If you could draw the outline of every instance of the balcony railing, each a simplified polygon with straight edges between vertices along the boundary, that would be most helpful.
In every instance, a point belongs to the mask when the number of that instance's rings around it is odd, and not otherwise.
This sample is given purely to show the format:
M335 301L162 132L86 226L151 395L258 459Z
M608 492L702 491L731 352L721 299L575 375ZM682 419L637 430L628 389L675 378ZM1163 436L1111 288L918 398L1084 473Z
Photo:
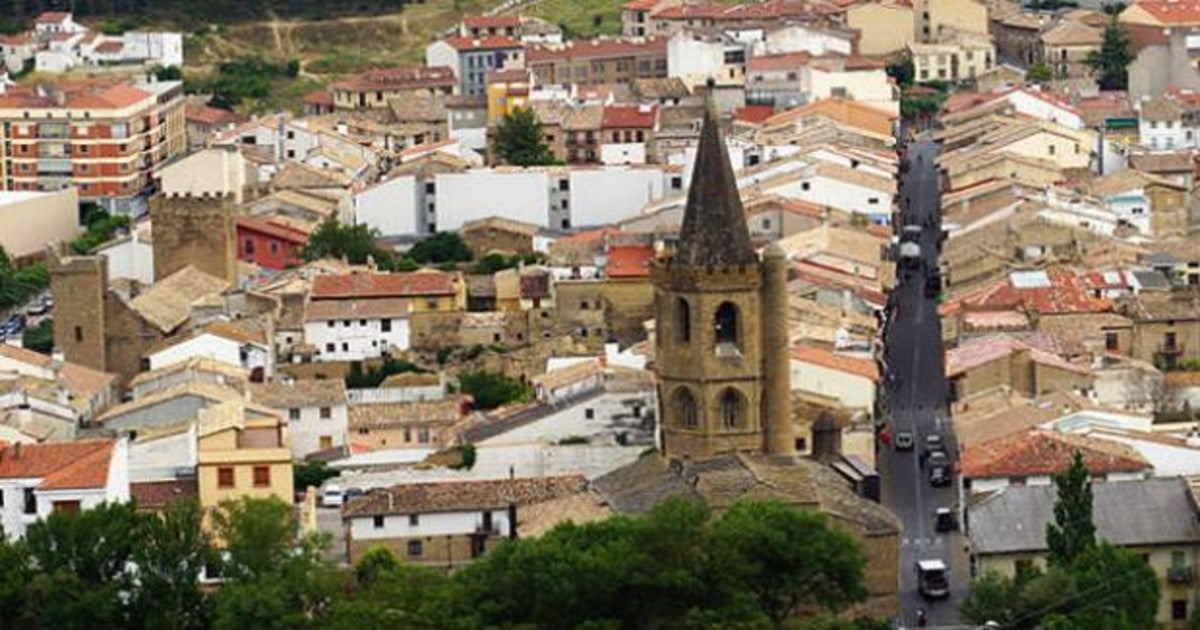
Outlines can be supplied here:
M1156 353L1162 355L1181 355L1184 351L1184 345L1177 342L1168 344L1166 343L1159 344L1156 350Z
M1190 566L1177 565L1168 567L1167 572L1167 581L1174 584L1184 584L1191 583L1194 579L1194 569Z

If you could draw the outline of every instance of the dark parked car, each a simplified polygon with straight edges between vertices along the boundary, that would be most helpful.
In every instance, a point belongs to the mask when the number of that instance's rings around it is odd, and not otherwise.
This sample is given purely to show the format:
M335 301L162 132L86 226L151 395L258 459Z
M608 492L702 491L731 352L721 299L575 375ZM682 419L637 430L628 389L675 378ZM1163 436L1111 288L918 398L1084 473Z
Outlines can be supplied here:
M929 454L927 459L929 474L929 481L932 486L936 487L940 487L949 485L951 481L949 462L948 458L944 452L940 451Z
M957 520L953 511L949 508L937 508L935 511L935 530L940 533L953 531L957 529Z

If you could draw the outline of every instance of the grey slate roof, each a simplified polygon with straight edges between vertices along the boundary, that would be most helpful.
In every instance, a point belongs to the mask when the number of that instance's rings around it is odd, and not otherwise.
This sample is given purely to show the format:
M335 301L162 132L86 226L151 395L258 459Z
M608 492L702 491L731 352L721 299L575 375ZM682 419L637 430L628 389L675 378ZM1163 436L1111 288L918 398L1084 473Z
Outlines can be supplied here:
M1165 290L1170 288L1170 282L1160 271L1139 271L1132 272L1138 283L1144 289L1160 289Z
M1093 484L1093 512L1099 538L1118 546L1144 546L1200 542L1200 522L1186 482L1181 477L1132 481L1099 482ZM1046 551L1045 532L1047 523L1052 522L1056 491L1053 485L1036 486L1009 486L978 501L970 507L968 518L971 546L974 553L982 555Z
M751 242L739 193L725 144L720 136L718 119L714 108L710 102L706 108L684 213L675 263L694 267L752 265L759 261Z

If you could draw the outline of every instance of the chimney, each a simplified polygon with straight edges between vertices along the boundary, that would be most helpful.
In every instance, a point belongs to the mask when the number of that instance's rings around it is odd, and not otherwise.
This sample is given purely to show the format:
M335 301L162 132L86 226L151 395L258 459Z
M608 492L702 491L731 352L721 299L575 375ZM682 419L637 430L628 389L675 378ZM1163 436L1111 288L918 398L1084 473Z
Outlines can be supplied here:
M13 455L14 459L20 459L21 455L21 441L16 441L13 445Z

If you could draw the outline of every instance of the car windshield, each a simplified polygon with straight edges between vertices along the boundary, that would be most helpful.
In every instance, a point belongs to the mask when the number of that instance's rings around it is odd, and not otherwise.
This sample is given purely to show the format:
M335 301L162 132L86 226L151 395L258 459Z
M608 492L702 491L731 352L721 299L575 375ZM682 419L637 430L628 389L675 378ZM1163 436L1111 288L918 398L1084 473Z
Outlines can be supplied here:
M936 466L939 465L944 465L947 463L947 459L944 453L936 452L929 455L929 463Z

